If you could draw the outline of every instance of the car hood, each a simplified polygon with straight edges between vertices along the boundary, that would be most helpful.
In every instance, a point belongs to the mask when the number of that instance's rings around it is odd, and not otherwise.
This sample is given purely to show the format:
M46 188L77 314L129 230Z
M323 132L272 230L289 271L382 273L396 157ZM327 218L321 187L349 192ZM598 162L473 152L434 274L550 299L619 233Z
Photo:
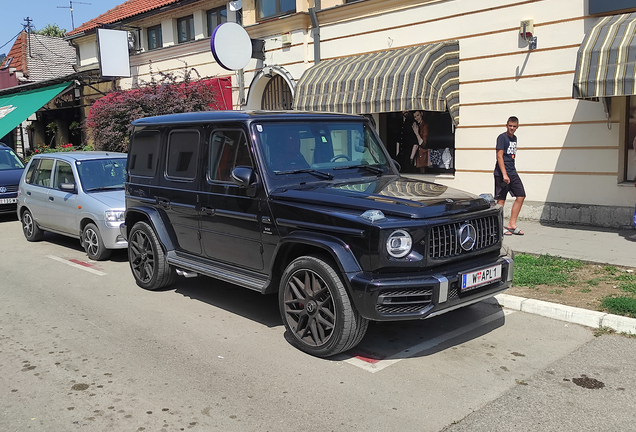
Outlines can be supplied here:
M103 204L107 207L111 209L125 209L125 193L123 189L122 190L104 191L98 191L87 193L87 195Z
M0 186L14 185L18 185L20 179L24 170L22 169L12 169L8 170L0 170Z
M370 180L361 180L338 182L317 182L282 188L273 191L270 196L272 200L291 201L302 203L334 207L341 211L346 209L362 213L367 210L380 210L387 216L407 217L413 219L434 217L486 209L490 207L490 203L481 197L456 189L439 184L396 176L384 176Z

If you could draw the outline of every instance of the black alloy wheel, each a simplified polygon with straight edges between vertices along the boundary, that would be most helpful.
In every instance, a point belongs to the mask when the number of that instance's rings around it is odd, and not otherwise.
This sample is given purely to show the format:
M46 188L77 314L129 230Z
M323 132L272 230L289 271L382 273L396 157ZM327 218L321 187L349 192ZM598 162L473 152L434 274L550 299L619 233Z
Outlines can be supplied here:
M130 231L128 245L128 254L129 262L132 272L137 284L144 289L153 290L157 290L166 287L175 281L176 277L176 272L168 264L163 250L153 229L146 222L137 222Z
M36 222L35 222L31 213L29 210L25 210L22 216L22 224L23 232L27 241L32 242L40 241L43 237L43 231L38 227Z
M328 357L350 349L361 341L368 326L368 321L360 316L352 305L347 292L333 264L318 256L304 256L293 261L286 269L283 275L279 292L279 304L284 324L288 332L287 337L288 341L304 352L320 357Z

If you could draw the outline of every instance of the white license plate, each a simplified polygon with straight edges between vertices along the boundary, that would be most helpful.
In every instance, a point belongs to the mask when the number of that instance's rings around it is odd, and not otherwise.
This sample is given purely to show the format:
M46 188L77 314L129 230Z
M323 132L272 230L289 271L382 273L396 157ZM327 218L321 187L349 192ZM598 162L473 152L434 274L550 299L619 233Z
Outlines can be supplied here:
M461 275L461 290L464 291L476 288L493 282L501 279L502 271L502 264Z
M9 198L5 199L0 199L0 204L10 204L17 203L17 198Z

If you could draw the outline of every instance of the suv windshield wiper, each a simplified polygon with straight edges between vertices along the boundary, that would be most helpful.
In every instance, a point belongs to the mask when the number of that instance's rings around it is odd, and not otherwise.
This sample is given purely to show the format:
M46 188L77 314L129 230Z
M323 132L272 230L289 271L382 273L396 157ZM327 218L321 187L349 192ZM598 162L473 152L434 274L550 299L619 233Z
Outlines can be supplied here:
M296 169L298 170L279 171L275 171L276 176L277 175L282 175L302 173L308 173L324 179L330 180L333 179L333 175L330 174L325 172L320 171L313 169Z
M357 168L361 168L378 175L385 173L383 169L377 166L366 164L358 164L356 165L352 165L335 167L332 169L337 170L352 169Z
M115 190L124 189L124 188L123 184L122 186L106 186L96 187L88 189L86 189L86 192L98 191L109 190Z

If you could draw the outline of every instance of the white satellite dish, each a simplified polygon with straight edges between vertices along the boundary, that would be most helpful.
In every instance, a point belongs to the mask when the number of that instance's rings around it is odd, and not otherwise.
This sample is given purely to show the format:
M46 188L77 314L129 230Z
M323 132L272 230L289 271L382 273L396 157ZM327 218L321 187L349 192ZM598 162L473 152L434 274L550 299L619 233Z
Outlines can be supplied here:
M236 12L242 9L242 0L237 0L233 1L230 1L229 3L229 7L230 11Z
M243 27L233 22L228 22L218 25L214 30L210 42L212 54L219 65L228 70L239 70L245 68L251 59L252 51L252 43L249 35Z

